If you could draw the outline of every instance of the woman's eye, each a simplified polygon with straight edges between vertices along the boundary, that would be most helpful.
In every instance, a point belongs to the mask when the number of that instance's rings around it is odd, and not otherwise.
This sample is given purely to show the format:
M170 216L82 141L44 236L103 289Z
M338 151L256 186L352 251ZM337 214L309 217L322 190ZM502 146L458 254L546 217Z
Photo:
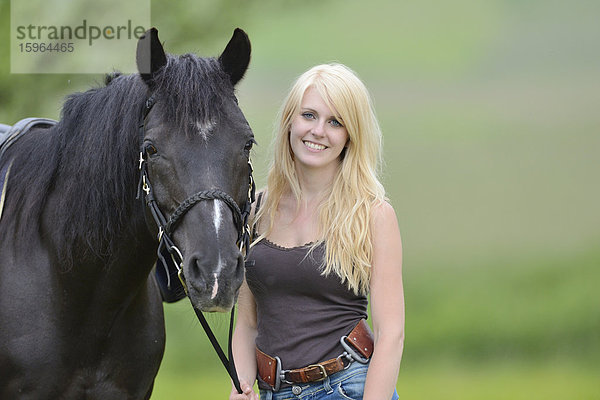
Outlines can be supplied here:
M157 148L153 145L151 144L147 144L145 147L146 152L150 157L158 152Z
M338 120L334 119L333 118L330 122L332 126L337 127L343 127L343 126Z
M305 118L310 119L314 119L315 117L313 113L311 112L303 112L301 115Z

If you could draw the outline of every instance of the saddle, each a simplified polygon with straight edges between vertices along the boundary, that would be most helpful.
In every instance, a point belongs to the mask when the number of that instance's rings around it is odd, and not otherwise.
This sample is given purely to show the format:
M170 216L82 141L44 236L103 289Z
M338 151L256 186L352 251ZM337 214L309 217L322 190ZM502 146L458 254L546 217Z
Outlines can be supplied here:
M0 124L0 163L2 160L2 156L10 146L31 129L34 127L38 127L49 128L55 125L57 121L50 119L32 117L34 118L26 118L19 121L12 126L4 124Z
M44 118L28 118L18 121L15 125L11 126L4 124L0 124L0 218L2 217L2 213L6 192L6 188L12 162L6 162L3 158L3 156L11 145L13 144L26 133L34 127L50 128L55 125L58 121Z

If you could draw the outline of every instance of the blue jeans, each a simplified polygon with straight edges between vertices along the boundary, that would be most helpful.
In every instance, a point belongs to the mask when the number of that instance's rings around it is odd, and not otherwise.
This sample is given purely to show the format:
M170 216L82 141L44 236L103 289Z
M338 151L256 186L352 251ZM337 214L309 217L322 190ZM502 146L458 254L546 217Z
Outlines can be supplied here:
M284 388L277 392L273 392L268 390L260 390L260 400L362 400L363 396L365 382L368 368L368 364L364 365L357 362L353 362L348 369L334 374L322 381L306 384L300 384ZM391 400L399 400L398 395L395 390Z

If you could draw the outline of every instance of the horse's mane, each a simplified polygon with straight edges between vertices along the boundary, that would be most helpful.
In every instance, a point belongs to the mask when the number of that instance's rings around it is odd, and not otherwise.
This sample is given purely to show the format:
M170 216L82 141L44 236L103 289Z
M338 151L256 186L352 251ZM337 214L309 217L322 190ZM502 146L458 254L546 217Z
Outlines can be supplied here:
M14 225L8 228L24 240L35 232L56 235L60 259L68 268L76 257L95 255L106 259L113 254L121 239L132 234L136 227L132 218L135 209L138 174L137 163L139 144L138 128L142 108L149 94L148 89L139 76L114 74L106 77L104 86L68 96L64 104L59 123L48 130L25 135L11 152L14 156L7 196L6 213ZM173 124L180 132L193 133L197 122L218 119L223 99L234 94L232 86L215 58L201 58L187 54L179 57L168 56L167 65L154 76L154 96L161 107L163 121ZM61 200L49 211L52 224L52 232L41 232L42 215L46 208L48 196L57 194Z

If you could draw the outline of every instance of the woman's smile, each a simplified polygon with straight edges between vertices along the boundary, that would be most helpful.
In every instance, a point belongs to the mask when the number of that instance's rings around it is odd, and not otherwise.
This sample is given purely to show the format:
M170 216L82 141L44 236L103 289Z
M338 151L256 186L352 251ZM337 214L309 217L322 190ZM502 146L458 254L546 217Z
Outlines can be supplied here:
M303 142L308 149L315 151L321 151L326 149L327 147L327 146L313 142L307 140L303 141Z

